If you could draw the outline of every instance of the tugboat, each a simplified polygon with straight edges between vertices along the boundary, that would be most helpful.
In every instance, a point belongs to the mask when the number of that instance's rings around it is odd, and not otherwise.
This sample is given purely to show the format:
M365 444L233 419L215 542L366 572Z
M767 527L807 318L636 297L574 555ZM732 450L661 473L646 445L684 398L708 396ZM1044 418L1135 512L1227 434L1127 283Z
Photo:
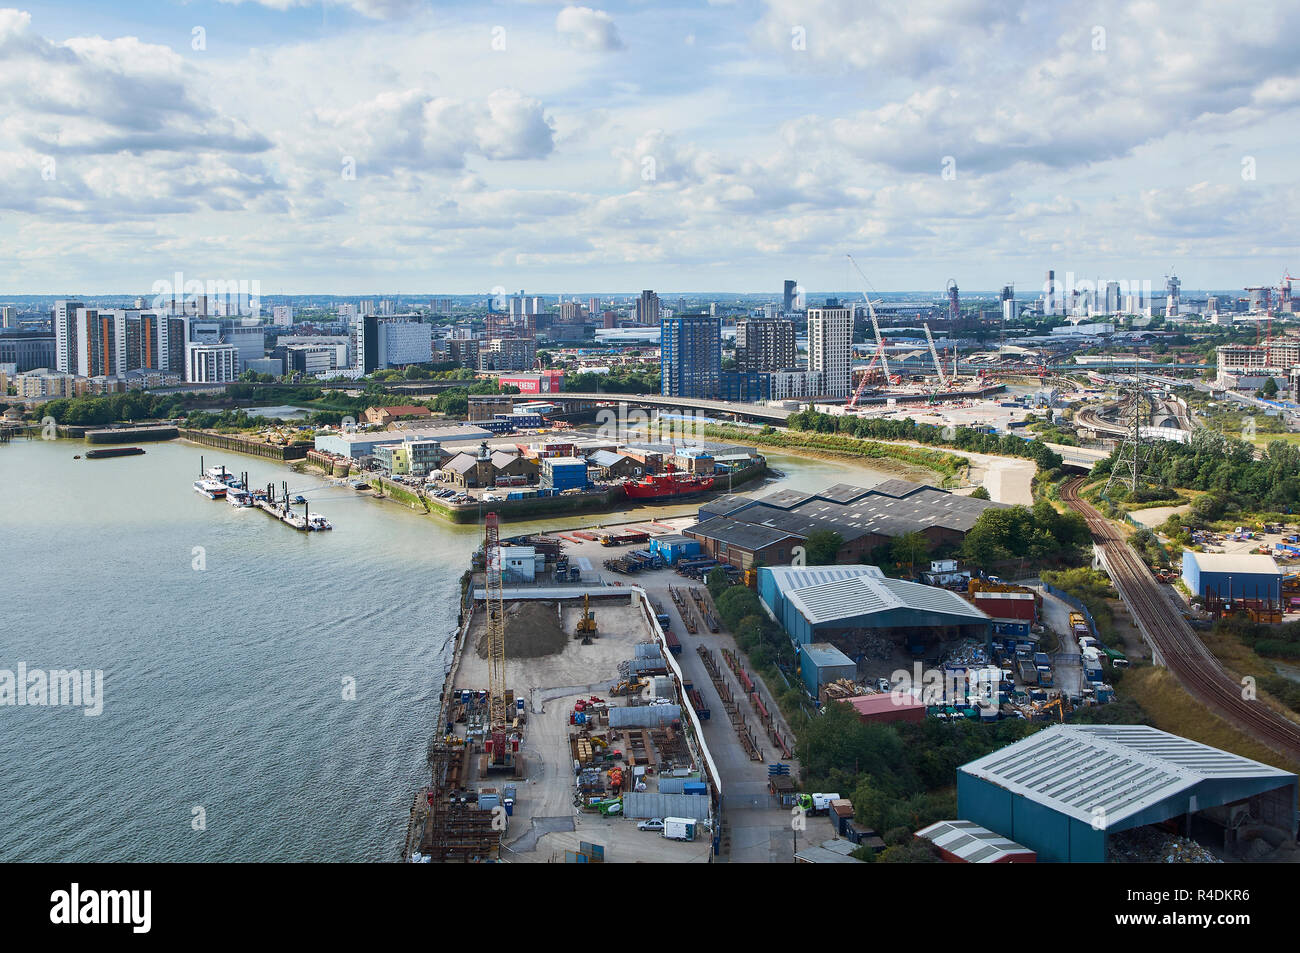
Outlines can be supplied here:
M659 499L685 496L708 491L712 488L714 481L713 477L702 477L677 471L673 464L667 464L664 473L644 476L636 481L629 480L623 484L627 497L633 499Z

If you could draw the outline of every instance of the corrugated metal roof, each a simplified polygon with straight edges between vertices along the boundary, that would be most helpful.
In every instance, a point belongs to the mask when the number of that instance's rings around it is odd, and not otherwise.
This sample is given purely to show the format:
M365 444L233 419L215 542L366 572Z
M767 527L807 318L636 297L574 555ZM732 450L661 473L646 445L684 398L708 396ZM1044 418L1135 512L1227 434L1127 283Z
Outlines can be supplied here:
M911 609L962 618L972 621L987 621L989 617L956 594L944 589L889 578L866 575L856 575L848 578L794 589L783 589L783 595L813 625L899 609Z
M916 836L927 839L939 847L969 863L995 863L1010 854L1034 854L1032 850L995 832L969 821L955 820L938 822L916 832Z
M1165 799L1183 792L1203 781L1219 778L1293 778L1290 773L1147 726L1054 725L1010 746L960 767L960 771L1029 798L1083 821L1108 827Z
M1273 557L1260 554L1247 554L1243 553L1225 554L1196 552L1188 551L1202 572L1227 573L1236 573L1252 575L1280 575L1281 571Z
M828 565L826 566L800 567L790 566L763 567L763 571L770 572L778 588L783 591L802 588L826 582L858 576L871 576L875 578L885 578L883 573L877 566L855 565Z
M809 643L801 646L801 652L807 656L809 662L818 668L823 668L833 666L853 666L854 662L839 649L829 643Z

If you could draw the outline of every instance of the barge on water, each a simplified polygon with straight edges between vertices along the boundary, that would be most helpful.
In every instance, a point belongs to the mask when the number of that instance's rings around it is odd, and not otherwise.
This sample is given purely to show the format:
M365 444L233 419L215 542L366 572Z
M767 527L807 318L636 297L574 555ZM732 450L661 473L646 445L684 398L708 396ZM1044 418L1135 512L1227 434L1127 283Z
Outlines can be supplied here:
M92 449L87 451L85 455L86 459L98 459L114 457L137 455L141 455L146 453L145 449L138 447L107 447L109 448Z

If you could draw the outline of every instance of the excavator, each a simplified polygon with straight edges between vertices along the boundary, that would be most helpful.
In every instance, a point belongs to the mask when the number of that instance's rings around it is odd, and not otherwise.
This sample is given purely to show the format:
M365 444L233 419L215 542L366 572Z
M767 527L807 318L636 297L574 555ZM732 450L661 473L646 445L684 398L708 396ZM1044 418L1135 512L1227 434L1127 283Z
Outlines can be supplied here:
M590 610L589 599L589 594L584 594L583 601L583 614L576 626L574 639L580 639L582 645L590 645L593 639L597 637L597 627L594 615Z

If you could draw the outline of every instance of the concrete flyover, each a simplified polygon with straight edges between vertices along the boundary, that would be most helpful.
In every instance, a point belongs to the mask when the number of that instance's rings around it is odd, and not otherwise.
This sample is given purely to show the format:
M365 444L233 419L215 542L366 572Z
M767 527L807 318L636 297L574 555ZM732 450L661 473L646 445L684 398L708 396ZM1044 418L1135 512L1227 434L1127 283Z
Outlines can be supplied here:
M1045 445L1062 456L1063 466L1078 470L1091 471L1096 464L1110 456L1110 451L1049 443Z

